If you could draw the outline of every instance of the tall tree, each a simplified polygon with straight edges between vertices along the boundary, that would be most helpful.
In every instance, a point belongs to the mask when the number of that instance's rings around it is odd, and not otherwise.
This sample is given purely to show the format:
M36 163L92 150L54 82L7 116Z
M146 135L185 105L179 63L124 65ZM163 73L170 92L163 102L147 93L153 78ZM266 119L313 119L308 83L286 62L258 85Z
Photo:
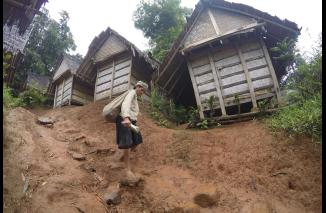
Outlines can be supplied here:
M180 7L181 0L156 0L148 1L142 0L137 6L137 8L133 15L133 18L135 27L143 31L145 37L149 39L150 50L152 51L154 57L160 61L161 61L169 50L173 42L177 37L182 30L186 22L186 16L191 14L191 9L184 7Z
M18 88L20 87L26 78L26 73L31 72L50 76L59 57L63 52L67 53L71 50L75 50L76 46L74 42L72 34L68 25L69 15L65 10L60 13L61 19L57 22L49 17L49 13L47 9L43 8L42 11L43 15L35 17L32 23L32 31L29 39L25 48L25 55L24 59L15 76L14 83L13 87Z

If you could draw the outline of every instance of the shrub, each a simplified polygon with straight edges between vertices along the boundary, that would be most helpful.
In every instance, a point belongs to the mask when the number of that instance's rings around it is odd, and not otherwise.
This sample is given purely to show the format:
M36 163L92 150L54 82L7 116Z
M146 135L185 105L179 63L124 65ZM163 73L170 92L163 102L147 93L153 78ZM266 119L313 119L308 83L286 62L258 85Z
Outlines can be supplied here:
M4 84L3 87L3 111L4 115L9 109L16 107L21 106L23 105L21 99L13 96L12 91L11 89Z
M285 108L280 111L272 116L267 122L269 126L273 129L282 129L291 134L303 134L307 135L312 136L315 141L321 142L322 132L322 99L321 95L317 95L317 96L305 101L301 104L296 104Z
M291 134L305 134L311 136L316 141L321 141L322 133L321 128L322 130L322 55L321 46L320 44L310 59L301 62L297 69L292 72L286 80L285 88L289 91L287 95L286 99L291 105L283 109L273 116L267 121L270 127L274 129L282 129Z
M151 105L151 113L150 113L154 120L158 121L158 124L164 126L168 126L168 121L164 118L166 118L174 122L178 125L182 123L185 123L188 119L187 111L185 107L176 105L172 100L173 99L168 99L164 94L160 93L159 92L157 88L153 88L151 91L150 101Z
M33 107L43 105L50 105L51 101L41 90L31 87L28 88L28 89L19 94L19 98L20 98L23 105L24 106L29 107Z

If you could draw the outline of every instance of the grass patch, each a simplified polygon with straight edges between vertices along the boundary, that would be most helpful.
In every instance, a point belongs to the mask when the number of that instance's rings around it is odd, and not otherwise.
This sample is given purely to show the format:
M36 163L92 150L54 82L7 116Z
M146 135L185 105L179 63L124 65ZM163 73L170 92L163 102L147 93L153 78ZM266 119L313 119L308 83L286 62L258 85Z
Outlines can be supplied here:
M305 101L301 104L295 104L287 107L283 109L276 113L268 119L266 121L268 126L274 131L279 129L283 130L289 134L298 135L307 135L312 137L315 142L321 142L322 138L322 99L321 95L317 95L311 99Z

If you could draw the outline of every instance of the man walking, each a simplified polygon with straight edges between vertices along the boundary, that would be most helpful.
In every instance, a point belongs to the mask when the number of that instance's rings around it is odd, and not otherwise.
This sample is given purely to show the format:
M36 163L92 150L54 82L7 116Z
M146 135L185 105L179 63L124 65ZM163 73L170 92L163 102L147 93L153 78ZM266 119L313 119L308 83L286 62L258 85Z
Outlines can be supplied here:
M120 115L116 118L116 138L117 144L119 149L123 149L123 156L122 156L124 160L126 165L127 175L134 177L133 173L131 172L130 163L130 149L136 149L134 148L142 142L142 137L140 132L133 131L131 128L131 124L136 126L137 116L139 112L137 97L139 97L143 95L148 86L147 84L141 81L138 81L133 89L129 91L123 102L121 106L121 111Z

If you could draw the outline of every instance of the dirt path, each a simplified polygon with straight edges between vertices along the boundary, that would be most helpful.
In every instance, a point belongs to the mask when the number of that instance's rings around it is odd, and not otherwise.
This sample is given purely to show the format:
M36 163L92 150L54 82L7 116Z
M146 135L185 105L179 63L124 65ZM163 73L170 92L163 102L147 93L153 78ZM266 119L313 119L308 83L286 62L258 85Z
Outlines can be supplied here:
M53 110L39 110L29 111L22 108L17 108L11 111L6 119L4 150L4 212L147 212L258 212L321 212L322 208L322 176L321 145L312 143L304 138L290 140L281 135L273 135L266 129L261 121L252 121L239 123L219 128L202 131L180 129L176 130L158 127L144 112L140 115L139 122L144 141L131 156L135 172L142 176L143 181L136 187L122 187L122 202L118 205L105 205L99 200L108 187L118 183L124 175L123 168L112 166L115 150L115 124L105 123L100 113L104 103L93 103L82 107L71 106ZM48 116L56 121L53 128L48 128L34 122L39 115ZM210 195L215 202L209 207L200 206L208 203L200 194ZM71 152L83 154L87 160L79 161L72 159ZM24 184L26 189L24 194Z

